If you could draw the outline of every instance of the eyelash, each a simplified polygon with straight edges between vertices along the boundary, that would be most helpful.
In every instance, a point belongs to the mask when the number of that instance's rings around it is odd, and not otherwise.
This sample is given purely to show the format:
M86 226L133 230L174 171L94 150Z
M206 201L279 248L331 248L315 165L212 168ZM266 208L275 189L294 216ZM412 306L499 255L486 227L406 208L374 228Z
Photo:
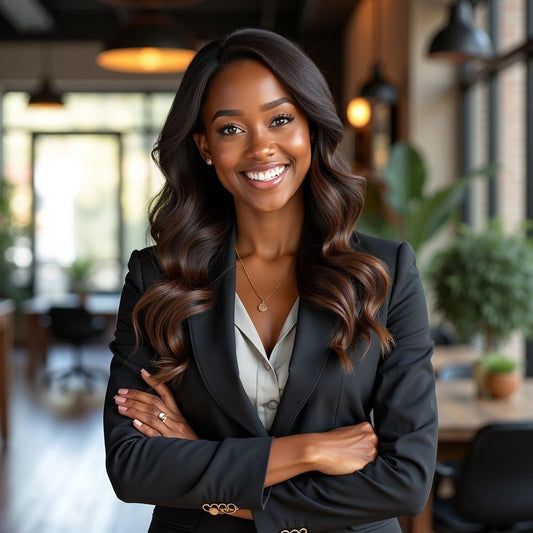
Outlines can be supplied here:
M294 120L294 116L289 114L282 114L275 116L272 120L270 124L276 127L282 126L291 122ZM243 130L240 127L232 123L228 123L230 124L226 124L218 129L217 132L223 135L227 136L231 136L236 134L236 132L231 133L228 131L232 129L235 130ZM275 124L279 121L285 121L281 124Z

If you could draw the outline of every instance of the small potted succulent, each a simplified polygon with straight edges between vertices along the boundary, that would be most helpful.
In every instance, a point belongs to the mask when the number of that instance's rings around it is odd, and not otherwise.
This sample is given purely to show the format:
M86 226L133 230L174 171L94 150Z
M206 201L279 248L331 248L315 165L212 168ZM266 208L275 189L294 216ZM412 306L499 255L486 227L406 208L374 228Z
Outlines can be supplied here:
M487 393L494 398L506 398L510 396L519 388L521 381L521 375L517 361L496 352L484 355L483 364L485 372L485 388Z
M502 357L488 357L517 329L529 337L533 336L533 243L525 231L506 235L499 220L492 220L483 231L477 232L467 227L461 228L458 237L436 256L430 269L429 282L435 297L434 302L435 308L446 322L452 324L460 339L467 341L478 335L483 339L483 364L477 366L487 374L498 368L509 368L510 362L504 363Z

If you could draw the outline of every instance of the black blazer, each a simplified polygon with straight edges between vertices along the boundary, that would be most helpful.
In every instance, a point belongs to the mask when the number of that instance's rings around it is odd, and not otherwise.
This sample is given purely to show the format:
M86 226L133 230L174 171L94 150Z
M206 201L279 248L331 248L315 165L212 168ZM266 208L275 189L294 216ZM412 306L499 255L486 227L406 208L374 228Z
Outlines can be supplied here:
M419 513L424 507L432 481L436 451L437 421L432 354L424 297L411 246L354 234L354 247L378 257L387 265L393 284L377 318L394 334L395 345L390 355L382 356L376 339L363 358L364 341L353 355L354 372L344 373L336 356L327 346L335 322L328 313L314 310L301 300L289 378L270 435L263 427L239 380L234 344L234 311L235 277L234 242L230 242L220 262L213 269L214 303L208 311L187 320L191 360L179 387L174 391L179 407L199 437L198 441L142 436L133 426L130 419L119 415L113 397L119 388L147 389L139 374L142 367L150 368L155 355L148 344L130 357L135 341L130 314L140 295L163 275L152 247L132 253L120 304L115 340L110 344L114 354L104 413L105 438L108 474L118 497L128 502L142 502L156 505L150 533L164 533L173 531L216 532L303 533L355 531L397 533L401 531L395 517ZM330 476L317 472L309 472L264 490L263 486L272 438L299 433L320 432L371 420L379 438L379 457L361 471L341 476ZM205 512L218 502L253 510L254 522Z

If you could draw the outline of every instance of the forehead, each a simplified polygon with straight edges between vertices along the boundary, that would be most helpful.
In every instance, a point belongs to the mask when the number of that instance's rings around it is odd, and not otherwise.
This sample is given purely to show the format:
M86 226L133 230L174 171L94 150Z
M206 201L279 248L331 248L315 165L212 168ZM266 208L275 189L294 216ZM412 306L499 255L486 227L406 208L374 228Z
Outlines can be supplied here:
M283 96L290 97L290 93L272 72L260 62L253 60L242 60L224 67L212 80L206 95L204 107L211 109L220 107L224 108L239 109L249 106L255 106L259 107L263 104L274 100Z

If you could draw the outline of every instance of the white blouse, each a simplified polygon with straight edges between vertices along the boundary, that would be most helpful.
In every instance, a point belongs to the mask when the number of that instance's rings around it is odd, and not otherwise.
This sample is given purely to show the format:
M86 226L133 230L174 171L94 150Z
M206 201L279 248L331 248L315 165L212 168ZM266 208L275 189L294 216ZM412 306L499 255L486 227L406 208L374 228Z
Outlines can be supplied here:
M240 379L244 389L267 431L271 428L274 419L286 384L289 376L289 367L294 344L299 304L298 298L289 313L283 325L278 339L269 357L267 355L258 333L244 305L237 294L235 294L235 309L234 318L236 354Z

